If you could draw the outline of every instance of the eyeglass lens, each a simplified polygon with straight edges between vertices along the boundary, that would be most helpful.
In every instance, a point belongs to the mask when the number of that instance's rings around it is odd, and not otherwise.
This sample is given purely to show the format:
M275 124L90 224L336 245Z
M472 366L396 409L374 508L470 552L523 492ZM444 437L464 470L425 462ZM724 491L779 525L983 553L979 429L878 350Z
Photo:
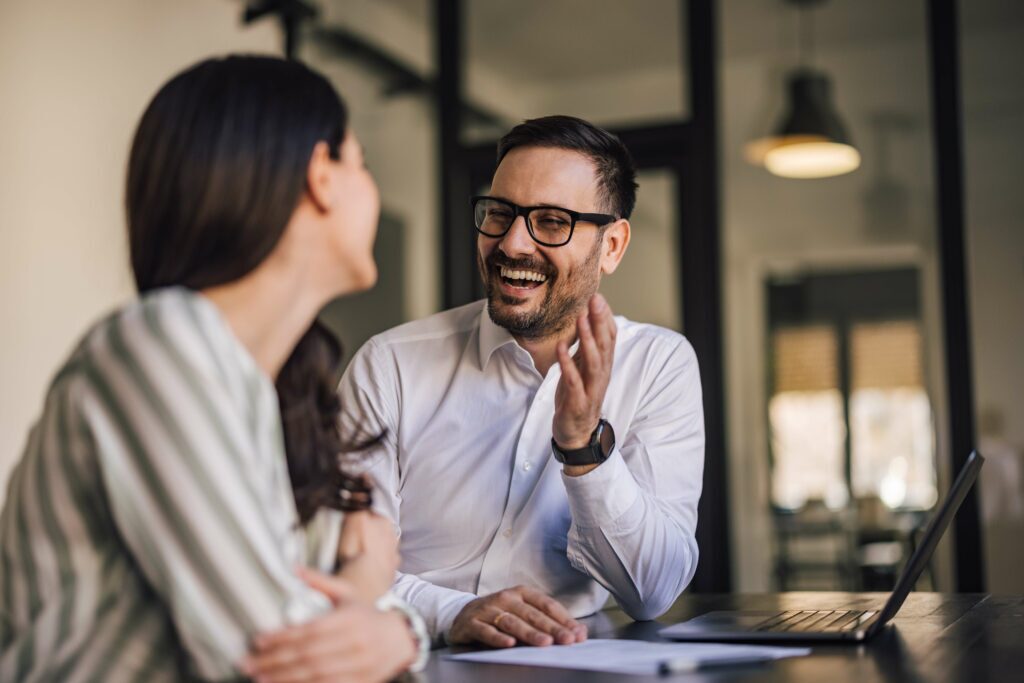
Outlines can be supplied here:
M537 241L551 245L565 244L571 236L573 220L567 212L556 208L539 207L531 210L528 215L528 226ZM475 210L475 225L484 234L495 237L501 236L510 228L516 217L516 213L512 206L495 200L485 199L477 202Z

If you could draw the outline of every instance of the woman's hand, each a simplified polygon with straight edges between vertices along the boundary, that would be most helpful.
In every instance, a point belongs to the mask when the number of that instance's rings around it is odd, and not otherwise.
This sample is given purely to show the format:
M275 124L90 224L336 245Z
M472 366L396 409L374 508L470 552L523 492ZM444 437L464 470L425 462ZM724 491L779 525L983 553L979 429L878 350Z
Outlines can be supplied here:
M312 587L326 594L336 604L330 613L308 623L257 636L251 653L241 664L242 672L260 683L325 682L388 681L413 664L417 653L417 648L405 617L394 611L381 612L363 601L350 599L356 589L347 580L302 568L299 573Z
M391 588L399 564L398 539L392 523L384 517L368 511L346 513L339 541L338 558L341 569L338 575L352 586L355 598L372 603Z

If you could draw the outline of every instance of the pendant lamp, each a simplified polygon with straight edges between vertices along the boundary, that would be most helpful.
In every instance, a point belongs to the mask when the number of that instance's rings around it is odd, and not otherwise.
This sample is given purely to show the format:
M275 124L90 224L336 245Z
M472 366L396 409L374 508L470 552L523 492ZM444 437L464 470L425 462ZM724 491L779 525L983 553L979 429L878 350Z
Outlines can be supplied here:
M860 166L861 155L853 144L832 102L831 79L823 72L807 65L811 33L803 19L806 6L821 0L788 0L798 5L801 17L800 66L787 75L787 110L773 135L753 141L747 145L747 159L753 164L763 166L774 175L791 178L822 178L840 175L851 172Z

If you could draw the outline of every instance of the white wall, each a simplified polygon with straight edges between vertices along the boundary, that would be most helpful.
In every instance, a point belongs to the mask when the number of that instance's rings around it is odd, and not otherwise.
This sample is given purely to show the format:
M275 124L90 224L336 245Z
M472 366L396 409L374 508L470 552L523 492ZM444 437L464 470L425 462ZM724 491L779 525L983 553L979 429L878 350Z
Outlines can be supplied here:
M267 22L248 28L240 27L241 4L224 0L101 0L4 0L0 5L0 328L0 480L5 490L8 471L20 456L30 424L38 417L48 382L85 329L96 317L132 296L133 287L128 266L122 201L127 154L133 130L148 100L173 73L204 57L233 51L278 52L280 43L276 27Z
M602 277L600 290L607 298L612 310L631 319L682 331L682 314L678 254L677 178L673 172L663 169L640 171L637 176L638 190L636 207L631 218L631 239L626 255L613 275Z

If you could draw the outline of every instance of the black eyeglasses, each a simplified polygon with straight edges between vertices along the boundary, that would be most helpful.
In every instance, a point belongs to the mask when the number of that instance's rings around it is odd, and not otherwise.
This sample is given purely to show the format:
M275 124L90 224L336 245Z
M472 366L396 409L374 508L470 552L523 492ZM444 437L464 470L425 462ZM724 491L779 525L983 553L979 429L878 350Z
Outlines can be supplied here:
M602 226L617 220L616 216L596 213L582 213L563 208L551 206L539 206L521 207L509 201L487 196L477 196L472 199L475 227L482 234L489 237L500 237L506 234L518 216L523 216L529 233L533 240L542 246L555 247L562 246L570 242L577 221L590 222Z

